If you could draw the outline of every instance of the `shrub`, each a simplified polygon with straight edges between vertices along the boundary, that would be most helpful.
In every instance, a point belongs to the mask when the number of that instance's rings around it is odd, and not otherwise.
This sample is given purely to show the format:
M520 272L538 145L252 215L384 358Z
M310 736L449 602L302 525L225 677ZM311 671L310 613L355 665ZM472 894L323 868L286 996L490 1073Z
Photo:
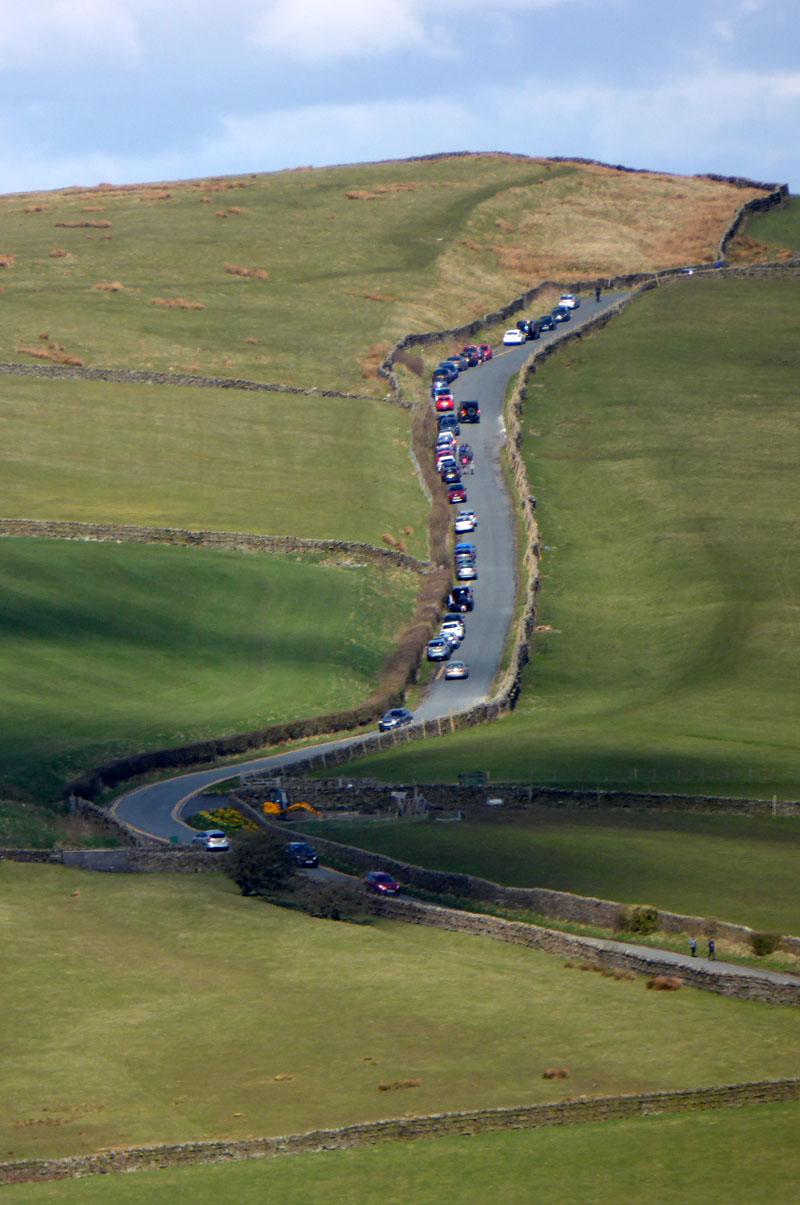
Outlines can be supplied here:
M238 838L231 851L227 871L243 895L266 895L286 887L292 875L292 868L287 859L285 849L285 839L282 834L266 830L261 831Z
M624 928L631 933L649 934L656 930L658 921L658 909L652 906L638 905L624 909Z
M542 1078L547 1080L564 1079L568 1078L569 1074L569 1067L551 1067L544 1070Z
M202 303L189 301L183 298L176 298L168 299L155 297L150 300L152 304L165 308L171 308L196 311L206 310L206 306Z
M373 903L358 883L342 879L322 880L296 875L291 884L290 894L285 902L304 911L310 916L354 923L365 923Z
M752 950L759 957L773 953L780 946L781 940L781 935L776 933L761 931L755 931L750 934L749 940Z

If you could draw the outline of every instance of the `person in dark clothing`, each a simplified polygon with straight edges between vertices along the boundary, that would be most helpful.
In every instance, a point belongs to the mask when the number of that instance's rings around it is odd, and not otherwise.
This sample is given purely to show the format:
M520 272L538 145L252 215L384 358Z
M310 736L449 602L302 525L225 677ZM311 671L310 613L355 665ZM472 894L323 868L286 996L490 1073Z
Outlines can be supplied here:
M597 285L595 287L595 293L596 303L600 304L599 303L601 295L601 286Z
M692 957L696 957L697 945L696 939L692 937L689 942L690 948L690 952Z
M715 942L713 938L709 938L708 943L708 956L710 960L715 960Z

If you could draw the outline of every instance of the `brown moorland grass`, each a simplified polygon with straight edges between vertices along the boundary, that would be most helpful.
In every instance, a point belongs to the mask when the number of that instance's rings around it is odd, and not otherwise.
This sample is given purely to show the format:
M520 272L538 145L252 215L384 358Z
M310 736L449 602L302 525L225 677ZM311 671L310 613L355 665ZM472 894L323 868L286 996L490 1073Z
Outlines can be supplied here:
M111 220L102 219L100 220L78 221L61 221L53 223L55 227L68 228L88 228L109 229L112 225Z
M259 279L269 279L269 271L264 269L231 264L226 264L225 269L226 273L246 278Z
M80 367L84 366L84 360L77 355L65 351L62 347L52 345L48 348L28 347L16 347L17 353L51 361L58 364Z
M206 305L200 302L192 301L182 298L163 298L157 297L151 299L151 304L164 308L197 311L202 311L206 309Z

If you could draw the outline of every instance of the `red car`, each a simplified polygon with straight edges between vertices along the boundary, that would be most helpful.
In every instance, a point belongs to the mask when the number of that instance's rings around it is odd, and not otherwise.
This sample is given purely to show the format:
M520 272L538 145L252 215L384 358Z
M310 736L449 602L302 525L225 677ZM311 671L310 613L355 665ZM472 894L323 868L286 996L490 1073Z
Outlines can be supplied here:
M462 483L454 483L449 486L448 493L448 498L450 503L467 503L467 493L466 489Z
M370 890L382 895L397 895L400 890L400 886L398 882L391 877L388 873L380 871L370 871L364 877L364 884Z
M436 408L437 412L454 411L454 398L452 393L443 393L436 396Z
M493 353L491 346L487 344L483 344L478 348L481 354L482 360L486 361L492 359Z

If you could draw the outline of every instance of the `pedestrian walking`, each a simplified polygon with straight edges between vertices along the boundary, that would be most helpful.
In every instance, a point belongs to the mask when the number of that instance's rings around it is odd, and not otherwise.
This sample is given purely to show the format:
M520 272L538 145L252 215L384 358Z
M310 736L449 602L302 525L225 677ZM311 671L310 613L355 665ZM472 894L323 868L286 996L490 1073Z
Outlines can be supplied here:
M697 940L693 937L689 941L690 948L690 952L692 957L696 957L697 945Z
M708 956L710 960L715 960L715 941L713 938L709 938L708 943Z
M595 293L596 303L599 304L601 295L601 286L597 285L595 287Z

